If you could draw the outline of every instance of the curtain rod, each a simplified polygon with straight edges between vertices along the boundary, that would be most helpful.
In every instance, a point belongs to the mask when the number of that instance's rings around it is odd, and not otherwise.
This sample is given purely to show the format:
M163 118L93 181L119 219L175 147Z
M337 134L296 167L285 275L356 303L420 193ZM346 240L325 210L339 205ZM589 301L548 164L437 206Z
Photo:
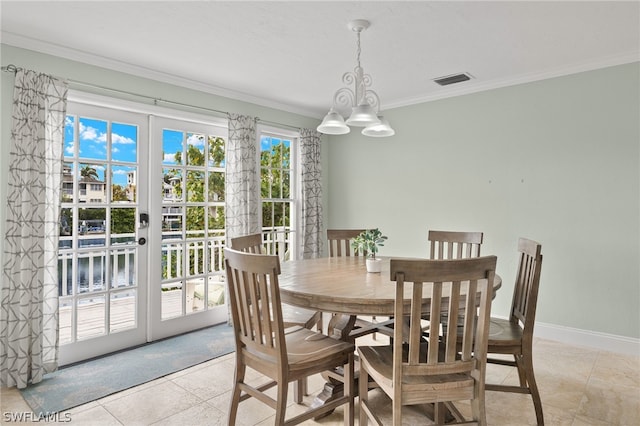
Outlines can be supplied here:
M154 97L133 92L122 90L85 82L69 79L61 79L75 85L95 88L141 98L152 100L154 104L163 103L206 111L228 116L230 112L205 107L187 104L183 103ZM259 119L261 118L255 116L255 120L264 123L282 127L286 127L292 129L299 130L302 128L286 124ZM24 68L16 66L13 64L9 64L0 68L4 72L11 72L15 75L19 71L25 70Z

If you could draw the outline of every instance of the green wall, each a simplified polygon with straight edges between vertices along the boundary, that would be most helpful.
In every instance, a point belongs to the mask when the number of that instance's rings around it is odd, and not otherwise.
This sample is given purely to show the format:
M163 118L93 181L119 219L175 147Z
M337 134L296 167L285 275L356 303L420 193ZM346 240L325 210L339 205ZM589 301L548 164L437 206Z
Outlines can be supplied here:
M380 227L389 238L380 254L403 256L427 256L427 229L484 231L483 254L496 254L503 285L492 308L495 315L508 315L515 274L517 239L521 236L539 241L543 248L543 262L537 321L557 325L635 338L640 337L640 170L640 66L635 63L384 111L397 132L394 137L378 140L355 133L331 137L328 144L328 222L331 227Z

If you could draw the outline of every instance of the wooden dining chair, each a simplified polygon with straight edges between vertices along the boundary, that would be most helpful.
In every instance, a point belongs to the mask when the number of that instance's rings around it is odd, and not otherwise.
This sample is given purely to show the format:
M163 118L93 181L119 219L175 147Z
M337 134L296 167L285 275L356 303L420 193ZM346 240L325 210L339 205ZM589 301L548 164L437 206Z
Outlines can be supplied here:
M460 423L465 420L452 401L470 400L473 421L481 425L486 425L484 387L486 368L487 344L493 284L497 259L494 255L477 258L450 260L391 259L390 268L391 280L396 281L394 312L395 318L404 318L409 326L408 335L404 336L402 327L395 327L392 346L358 346L360 368L359 385L360 407L360 426L366 426L369 419L382 424L373 406L368 401L369 388L378 387L392 399L393 426L402 425L402 406L409 405L435 403L434 420L441 425L444 420L445 406ZM424 315L435 324L441 320L443 311L448 312L447 318L450 337L444 339L434 338L424 341L420 321ZM461 350L458 352L456 336L458 329L462 330ZM426 298L430 299L428 313L424 312Z
M337 257L357 255L366 256L366 253L353 254L351 246L353 239L366 230L362 229L327 229L327 236L329 257Z
M483 241L483 232L454 231L428 230L429 254L429 259L458 259L479 257L481 252L481 245ZM425 324L423 328L426 333L431 329L430 324ZM446 327L446 320L443 318L442 324Z
M428 239L430 248L429 259L459 259L464 258L479 257L483 240L483 232L446 231L428 230Z
M488 363L512 366L517 368L520 386L514 386L491 384L486 384L486 391L500 391L530 394L532 398L538 425L544 425L543 411L539 391L535 380L532 351L533 335L542 261L541 244L535 241L524 238L520 238L518 242L518 251L519 259L509 319L491 318L488 345L488 354L509 354L514 356L514 361L488 357Z
M236 347L236 365L234 383L230 406L228 425L235 425L240 402L253 397L276 410L274 425L295 425L344 405L344 425L354 425L354 354L355 348L353 344L335 339L299 326L285 330L282 314L279 284L280 264L278 256L247 253L225 247L225 261ZM311 407L301 414L285 419L289 383L304 379L311 375L334 369L343 369L343 376L334 375L336 380L341 377L344 384L344 394L319 408ZM256 387L245 380L248 367L272 380ZM264 392L277 385L275 399Z
M301 326L308 329L312 329L316 327L318 331L322 332L322 311L315 311L283 303L280 309L282 309L283 321L285 328L296 326ZM259 233L236 237L231 239L231 248L240 251L256 254L262 254L263 248L262 235ZM305 395L307 395L307 379L301 379L294 388L294 399L296 403L300 403Z
M322 332L322 313L319 311L315 311L298 307L283 303L282 310L285 327L299 325L306 328L311 329L315 327ZM263 248L262 235L257 233L231 239L231 248L237 250L250 253L263 254Z

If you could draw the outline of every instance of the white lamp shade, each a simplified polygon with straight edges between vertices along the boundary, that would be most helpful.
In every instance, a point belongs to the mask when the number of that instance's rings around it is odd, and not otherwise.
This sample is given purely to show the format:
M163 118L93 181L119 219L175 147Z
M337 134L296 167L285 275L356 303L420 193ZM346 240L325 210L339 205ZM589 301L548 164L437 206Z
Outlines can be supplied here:
M346 121L346 124L350 126L362 127L366 127L371 125L381 123L371 105L367 103L363 103L352 108L352 112L350 116Z
M363 128L362 134L366 136L375 137L386 137L395 135L395 130L391 127L388 121L382 116L378 116L380 123L368 126L364 129Z
M317 131L324 134L336 135L340 135L349 133L350 129L345 123L343 117L332 108L324 118L321 124L317 127Z

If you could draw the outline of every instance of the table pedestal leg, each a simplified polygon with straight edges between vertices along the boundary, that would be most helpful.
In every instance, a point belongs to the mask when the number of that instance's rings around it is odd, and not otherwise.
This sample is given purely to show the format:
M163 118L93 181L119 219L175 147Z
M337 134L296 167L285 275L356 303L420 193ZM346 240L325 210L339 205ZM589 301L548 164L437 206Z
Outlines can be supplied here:
M344 384L336 378L330 377L333 375L343 376L341 368L333 371L321 373L326 382L322 391L314 399L311 405L314 408L320 407L344 395ZM356 316L343 314L334 314L328 325L328 335L333 338L344 341L354 341L349 336L355 325L356 320ZM357 371L354 374L354 395L357 395L358 387L358 376ZM331 414L333 409L314 418L316 421ZM356 359L355 366L357 367L358 364Z

